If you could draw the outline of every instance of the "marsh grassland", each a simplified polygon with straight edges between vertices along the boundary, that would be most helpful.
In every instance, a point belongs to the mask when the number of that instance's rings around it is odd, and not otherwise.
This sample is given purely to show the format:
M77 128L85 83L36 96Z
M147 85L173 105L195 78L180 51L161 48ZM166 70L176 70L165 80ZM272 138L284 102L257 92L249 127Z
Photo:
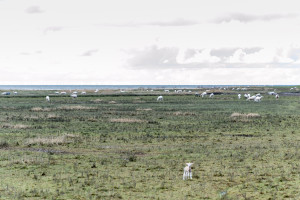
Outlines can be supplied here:
M240 93L261 93L264 97L260 103L246 101L243 97L239 101L235 91L222 91L224 95L215 95L213 99L193 96L194 92L178 94L159 91L150 92L137 90L124 93L115 92L81 95L73 101L69 96L50 95L51 102L46 102L45 96L55 92L49 91L19 91L18 95L0 96L0 199L138 199L184 200L189 199L300 199L300 96L280 96L279 100L266 94L272 88L250 88ZM182 181L183 168L186 162L193 162L193 180ZM157 96L162 94L165 100L161 102L156 101ZM277 88L278 92L287 92L289 88Z

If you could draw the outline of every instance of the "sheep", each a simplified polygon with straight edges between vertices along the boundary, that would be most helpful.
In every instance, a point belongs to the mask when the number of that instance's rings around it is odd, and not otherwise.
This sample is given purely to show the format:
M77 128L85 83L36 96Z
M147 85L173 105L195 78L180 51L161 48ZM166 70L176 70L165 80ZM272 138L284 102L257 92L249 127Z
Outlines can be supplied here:
M157 99L157 101L163 101L163 96L158 96Z
M199 97L200 95L200 94L196 92L195 95L195 97Z
M184 167L183 180L190 179L192 179L192 175L191 166L194 164L192 163L186 163L186 165L188 166Z
M256 96L254 100L256 102L260 102L263 97L264 96Z
M248 97L247 100L255 100L256 96L254 95L255 96Z
M50 97L48 96L46 96L46 101L49 102L50 102Z
M81 94L86 94L86 92L84 91L82 91Z
M204 92L201 94L202 98L207 95L207 92Z
M66 94L66 92L61 92L61 94Z
M241 94L238 94L238 99L242 98L241 97Z
M169 93L170 91L166 89L163 91Z
M209 96L211 99L214 95L214 93L211 93Z
M279 95L277 93L275 97L277 101L278 98L279 100Z
M73 98L73 99L77 98L77 94L74 94L74 93L69 96Z
M246 99L250 98L250 94L244 94L244 96Z

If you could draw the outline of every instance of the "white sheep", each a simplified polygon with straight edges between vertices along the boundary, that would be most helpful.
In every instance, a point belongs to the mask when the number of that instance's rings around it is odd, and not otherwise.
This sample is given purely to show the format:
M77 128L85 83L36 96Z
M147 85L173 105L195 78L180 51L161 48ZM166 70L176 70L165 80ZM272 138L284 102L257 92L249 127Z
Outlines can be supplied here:
M209 97L212 98L214 95L214 93L211 93Z
M244 96L246 99L250 97L250 94L244 94Z
M201 94L202 98L207 95L207 92L204 92Z
M241 99L241 94L238 94L238 99Z
M184 167L183 180L190 179L192 179L192 175L191 166L194 164L192 163L186 163L186 165L188 166Z
M69 96L73 98L73 99L77 98L77 94L74 94L74 93Z
M252 96L247 98L247 100L255 100L256 96L254 95Z
M158 96L157 99L157 101L163 101L163 96Z
M50 97L48 96L46 96L46 101L49 102L50 102Z
M256 102L260 102L263 97L264 96L256 96L254 100Z
M277 93L275 97L277 99L279 99L279 95Z

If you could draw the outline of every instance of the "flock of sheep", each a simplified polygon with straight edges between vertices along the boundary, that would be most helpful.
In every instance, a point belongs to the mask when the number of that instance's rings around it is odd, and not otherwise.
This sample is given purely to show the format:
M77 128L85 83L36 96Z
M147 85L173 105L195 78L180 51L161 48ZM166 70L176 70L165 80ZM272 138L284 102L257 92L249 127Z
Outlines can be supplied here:
M253 100L255 102L260 102L263 97L260 93L257 94L252 96L248 93L249 94L244 94L244 98L245 97L247 101L249 101ZM198 93L195 93L196 98L197 97L201 97L200 96L203 98L209 94L206 91L200 94ZM278 99L279 99L279 95L275 92L270 92L267 94L271 95L275 95L275 98ZM163 101L163 96L158 96L157 99L157 101ZM209 99L210 98L214 97L214 93L210 93L209 95ZM238 94L238 99L241 99L242 94Z

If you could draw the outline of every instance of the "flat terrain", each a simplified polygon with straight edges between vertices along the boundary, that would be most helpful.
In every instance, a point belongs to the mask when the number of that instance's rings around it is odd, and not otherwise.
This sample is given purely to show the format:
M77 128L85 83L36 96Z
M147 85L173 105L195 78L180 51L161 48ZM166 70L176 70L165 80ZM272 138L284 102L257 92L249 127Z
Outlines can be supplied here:
M246 91L224 90L213 90L208 92L219 93L212 98L195 97L193 93L206 91L201 89L183 93L139 90L122 92L118 91L100 91L96 93L88 90L86 95L78 95L78 99L72 99L67 95L58 95L51 91L18 91L18 95L0 96L0 199L139 199L162 199L166 200L203 199L300 199L300 97L296 88L292 91L287 87L276 88L279 93L289 92L287 96L282 96L277 100L267 93L275 88L250 88ZM182 181L183 168L186 162L193 162L193 180ZM237 93L248 93L252 94L261 93L264 97L261 102L246 101L243 96L239 101ZM158 95L163 95L165 99L161 102L155 101ZM46 102L45 95L50 95L51 102Z

